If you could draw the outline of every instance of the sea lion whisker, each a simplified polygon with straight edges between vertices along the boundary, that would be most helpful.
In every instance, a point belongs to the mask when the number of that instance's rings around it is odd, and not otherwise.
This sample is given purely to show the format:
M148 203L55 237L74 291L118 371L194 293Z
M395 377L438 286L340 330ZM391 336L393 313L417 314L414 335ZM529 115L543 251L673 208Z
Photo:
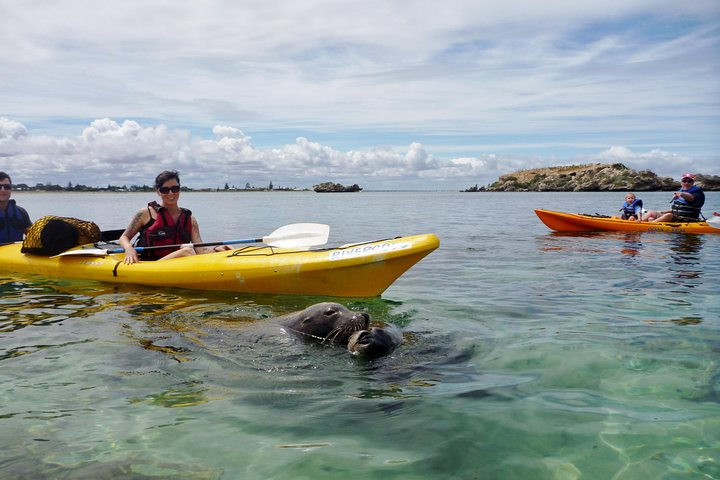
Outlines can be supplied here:
M323 340L323 344L325 340L329 340L332 342L330 343L335 343L337 339L337 337L341 334L344 329L340 327L336 327L328 333L324 339Z
M295 329L288 327L284 327L289 331L290 331L295 334L312 338L319 340L323 342L326 338L327 337L322 337L305 332Z

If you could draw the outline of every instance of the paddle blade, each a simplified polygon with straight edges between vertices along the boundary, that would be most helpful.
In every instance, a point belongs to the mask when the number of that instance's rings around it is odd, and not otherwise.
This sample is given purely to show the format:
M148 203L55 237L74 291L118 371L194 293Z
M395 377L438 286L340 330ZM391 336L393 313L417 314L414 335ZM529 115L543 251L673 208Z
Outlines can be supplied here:
M108 255L109 251L105 249L87 248L81 248L79 249L69 250L49 258L68 256L76 256L80 255L89 256L103 256Z
M720 216L713 216L710 218L706 220L707 224L714 228L716 228L720 229Z
M315 246L327 243L330 229L329 225L312 223L298 223L283 226L274 231L270 234L262 238L262 242L274 247L285 248L295 248Z

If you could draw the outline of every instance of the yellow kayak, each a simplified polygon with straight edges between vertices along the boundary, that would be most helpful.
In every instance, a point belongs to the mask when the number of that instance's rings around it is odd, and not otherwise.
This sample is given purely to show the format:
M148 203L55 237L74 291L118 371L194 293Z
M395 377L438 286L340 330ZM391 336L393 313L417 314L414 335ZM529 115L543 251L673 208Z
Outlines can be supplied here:
M638 222L612 217L595 216L591 215L566 213L536 208L535 212L541 221L550 229L563 232L578 231L641 231L696 234L703 233L720 233L720 228L714 227L708 222L703 221L697 222Z
M179 258L157 262L147 261L129 265L123 264L124 253L87 254L48 257L21 253L19 243L0 246L0 271L73 279L81 279L126 284L251 293L313 295L345 297L369 297L378 296L406 271L440 245L439 238L433 234L423 234L315 250L253 246L227 251Z

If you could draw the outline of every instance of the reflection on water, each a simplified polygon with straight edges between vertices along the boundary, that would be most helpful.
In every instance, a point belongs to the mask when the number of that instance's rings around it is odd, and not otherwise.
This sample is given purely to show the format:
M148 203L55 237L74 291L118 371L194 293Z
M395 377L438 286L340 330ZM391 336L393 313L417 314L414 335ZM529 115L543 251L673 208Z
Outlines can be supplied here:
M699 278L702 274L702 267L700 254L703 247L704 237L701 235L676 235L670 241L670 257L672 261L670 268L674 278L667 283L688 288L693 288L700 284ZM673 290L678 293L682 291Z
M75 295L56 291L52 286L35 284L24 281L0 278L0 332L10 332L33 324L46 325L62 321L86 307L88 298L81 295Z
M631 257L631 258L640 255L643 247L642 238L642 232L624 232L623 236L623 240L624 246L621 251L622 253Z

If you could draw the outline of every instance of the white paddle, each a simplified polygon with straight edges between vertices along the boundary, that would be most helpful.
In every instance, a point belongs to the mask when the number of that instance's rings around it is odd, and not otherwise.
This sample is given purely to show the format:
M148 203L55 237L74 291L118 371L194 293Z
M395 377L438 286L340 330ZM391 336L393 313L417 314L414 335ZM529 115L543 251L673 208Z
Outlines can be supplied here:
M706 219L707 224L714 228L720 229L720 216L711 216L713 217Z
M328 242L330 225L311 223L298 223L286 225L277 229L265 237L259 238L230 240L214 242L206 242L195 244L191 243L170 245L143 247L135 247L136 251L140 252L145 250L192 247L199 247L253 243L264 243L270 246L281 248L299 248L322 245ZM87 255L104 255L124 252L124 248L102 249L82 249L70 250L56 256Z

